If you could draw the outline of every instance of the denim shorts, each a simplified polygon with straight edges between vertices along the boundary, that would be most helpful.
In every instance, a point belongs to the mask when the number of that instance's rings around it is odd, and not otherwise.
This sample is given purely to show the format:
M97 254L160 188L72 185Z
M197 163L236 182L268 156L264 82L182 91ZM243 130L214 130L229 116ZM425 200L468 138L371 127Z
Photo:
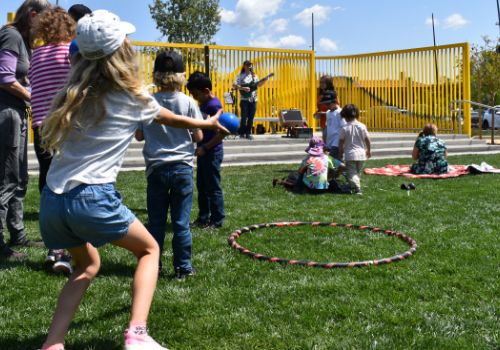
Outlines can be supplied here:
M41 235L46 246L51 249L73 248L83 245L88 242L97 247L122 238L127 234L129 225L135 220L135 215L122 203L120 194L115 189L113 184L104 184L90 185L82 184L66 193L60 194L53 193L46 185L41 194L39 220Z

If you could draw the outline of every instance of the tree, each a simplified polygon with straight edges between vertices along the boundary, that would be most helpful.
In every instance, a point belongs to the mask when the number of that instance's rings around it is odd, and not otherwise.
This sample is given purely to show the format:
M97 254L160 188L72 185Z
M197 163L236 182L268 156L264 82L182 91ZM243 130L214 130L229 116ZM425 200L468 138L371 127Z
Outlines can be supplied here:
M486 37L483 37L484 42L484 46L473 46L471 58L472 100L492 106L500 104L500 54L496 52L496 45L494 45L493 41Z
M159 0L155 0L153 5L149 5L150 12L157 25L157 29L166 37L168 42L183 43L210 44L212 39L219 29L220 25L219 0L169 0L165 1Z

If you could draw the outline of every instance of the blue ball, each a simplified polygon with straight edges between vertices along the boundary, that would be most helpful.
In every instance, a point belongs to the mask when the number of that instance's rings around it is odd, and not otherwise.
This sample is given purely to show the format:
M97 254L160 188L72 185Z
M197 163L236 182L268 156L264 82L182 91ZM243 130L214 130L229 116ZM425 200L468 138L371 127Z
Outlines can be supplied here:
M71 43L69 47L69 56L71 57L75 54L79 52L79 48L77 43L75 38Z
M219 118L219 123L222 125L232 133L236 133L238 131L239 125L239 120L238 118L235 114L227 112L226 113L222 113Z

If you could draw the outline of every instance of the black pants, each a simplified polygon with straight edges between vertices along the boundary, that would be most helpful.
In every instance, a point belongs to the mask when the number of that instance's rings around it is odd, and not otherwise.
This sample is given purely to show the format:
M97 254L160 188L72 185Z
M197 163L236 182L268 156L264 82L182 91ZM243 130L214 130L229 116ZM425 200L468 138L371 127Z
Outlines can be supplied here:
M34 135L34 147L36 155L38 160L39 166L39 177L38 182L39 192L41 193L46 183L46 179L49 168L51 163L52 157L50 153L43 150L41 146L42 141L41 134L41 127L33 127Z

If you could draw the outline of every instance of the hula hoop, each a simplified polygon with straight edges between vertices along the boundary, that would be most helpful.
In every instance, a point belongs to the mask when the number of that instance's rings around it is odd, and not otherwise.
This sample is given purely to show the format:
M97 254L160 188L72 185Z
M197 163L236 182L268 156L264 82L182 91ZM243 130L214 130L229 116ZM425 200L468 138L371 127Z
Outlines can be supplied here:
M364 267L372 265L382 265L400 261L411 256L416 252L417 246L416 241L406 234L399 232L366 226L350 224L331 223L321 222L304 222L297 221L293 222L282 222L257 224L244 227L233 232L228 238L228 243L233 249L237 250L241 253L255 259L260 260L291 265L297 265L330 269L333 268L341 268ZM237 243L237 239L244 234L250 233L255 230L263 228L278 227L292 227L302 225L310 225L314 227L320 226L341 227L368 232L379 232L389 236L395 236L407 243L410 247L410 249L400 254L387 258L372 260L345 262L327 262L325 263L308 260L296 260L277 257L272 257L253 252Z

